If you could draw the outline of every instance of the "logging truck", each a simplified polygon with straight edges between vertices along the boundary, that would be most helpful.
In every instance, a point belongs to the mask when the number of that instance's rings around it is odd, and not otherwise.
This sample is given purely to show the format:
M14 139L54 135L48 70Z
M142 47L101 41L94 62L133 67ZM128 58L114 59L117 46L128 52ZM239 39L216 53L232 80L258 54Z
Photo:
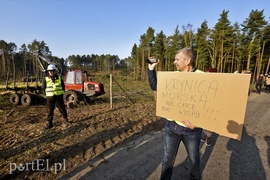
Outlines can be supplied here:
M12 82L9 82L9 74L7 74L6 85L1 87L0 88L9 90L13 92L10 96L9 101L11 104L16 105L22 104L24 106L29 106L36 103L45 102L45 98L46 98L44 90L42 88L42 82L47 71L42 62L46 62L47 65L51 64L55 64L58 70L58 74L62 74L62 68L56 64L51 60L40 52L36 52L38 53L34 53L38 62L40 68L43 73L43 77L39 79L39 76L34 77L27 74L27 76L21 79L21 82L16 82L16 74L13 75L14 78ZM70 103L77 104L81 102L87 103L99 96L105 94L104 87L103 83L91 81L88 77L87 71L79 69L69 69L65 72L64 81L65 85L64 100L67 104Z

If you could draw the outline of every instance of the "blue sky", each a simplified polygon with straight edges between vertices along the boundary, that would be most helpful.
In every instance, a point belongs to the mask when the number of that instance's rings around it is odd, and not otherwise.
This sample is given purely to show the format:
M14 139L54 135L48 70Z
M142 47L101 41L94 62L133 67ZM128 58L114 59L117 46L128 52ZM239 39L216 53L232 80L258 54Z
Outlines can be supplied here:
M178 0L78 0L0 0L0 40L15 43L19 49L24 42L27 46L35 39L38 41L44 41L49 47L54 56L66 58L70 55L105 54L118 55L121 59L129 56L134 43L139 44L140 36L146 32L148 27L152 27L158 34L161 30L167 36L172 35L178 24L180 30L183 25L192 24L195 32L204 20L208 21L208 25L211 29L217 23L223 10L229 11L228 17L232 24L236 22L242 23L247 18L252 10L264 10L265 19L270 23L270 1L266 0L197 0L190 1Z

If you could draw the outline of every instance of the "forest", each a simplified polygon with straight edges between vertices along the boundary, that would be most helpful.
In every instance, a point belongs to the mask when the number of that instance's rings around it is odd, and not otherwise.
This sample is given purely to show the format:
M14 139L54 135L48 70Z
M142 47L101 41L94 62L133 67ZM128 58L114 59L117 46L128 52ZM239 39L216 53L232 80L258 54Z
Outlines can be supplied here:
M196 59L195 66L199 69L206 71L209 68L216 68L217 72L224 73L242 72L244 70L249 70L254 74L254 78L258 77L260 73L269 74L270 54L270 30L269 17L264 17L264 10L252 10L247 18L242 22L231 22L228 18L229 11L223 10L217 22L213 28L209 28L207 20L204 20L199 27L195 30L192 24L182 25L181 29L177 24L172 35L166 35L161 31L156 33L154 27L148 27L145 33L139 37L139 44L134 43L133 47L130 47L131 51L130 56L123 59L119 59L118 55L104 54L100 55L94 54L76 55L70 55L65 59L53 56L49 46L42 40L34 40L28 45L24 44L19 47L13 42L7 42L4 40L0 40L0 53L1 57L0 64L0 78L5 79L8 73L12 76L16 71L16 77L23 77L29 74L35 75L42 74L35 56L34 52L40 51L62 67L75 68L79 68L96 72L110 73L116 70L121 70L136 80L145 81L147 74L147 65L145 61L146 57L154 56L159 59L158 71L175 71L173 63L176 50L186 47L192 47L196 53Z

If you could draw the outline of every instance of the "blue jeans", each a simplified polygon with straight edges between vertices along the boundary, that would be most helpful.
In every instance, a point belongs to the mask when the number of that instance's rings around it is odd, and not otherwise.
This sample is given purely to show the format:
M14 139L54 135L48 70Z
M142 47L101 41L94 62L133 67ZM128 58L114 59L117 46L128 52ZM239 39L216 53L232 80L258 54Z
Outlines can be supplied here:
M200 148L199 150L201 134L189 135L177 134L173 132L166 126L165 125L164 134L164 156L162 164L161 180L170 179L172 174L173 168L180 143L182 140L187 151L189 159L190 175L190 179L199 179L200 177Z

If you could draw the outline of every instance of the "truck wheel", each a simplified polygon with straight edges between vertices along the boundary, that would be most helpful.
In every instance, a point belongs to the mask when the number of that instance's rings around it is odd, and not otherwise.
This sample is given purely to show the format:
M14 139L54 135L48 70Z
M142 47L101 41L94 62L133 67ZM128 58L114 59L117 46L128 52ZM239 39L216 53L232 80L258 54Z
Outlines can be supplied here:
M76 92L72 91L67 91L66 93L65 91L64 97L64 101L67 103L72 102L75 106L78 102L78 96Z
M24 94L21 98L21 102L23 106L30 106L32 101L32 98L30 94Z
M18 105L20 102L20 98L18 94L11 94L10 99L9 98L10 103L14 105Z

